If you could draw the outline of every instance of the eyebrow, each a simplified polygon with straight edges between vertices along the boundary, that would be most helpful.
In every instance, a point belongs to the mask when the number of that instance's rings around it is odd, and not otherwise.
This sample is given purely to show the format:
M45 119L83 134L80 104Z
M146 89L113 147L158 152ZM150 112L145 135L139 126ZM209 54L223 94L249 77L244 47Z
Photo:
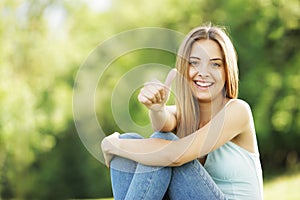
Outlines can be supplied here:
M191 58L194 59L202 60L198 57L190 56L192 57L188 57L191 59Z
M218 60L223 61L223 59L221 58L211 58L210 61L217 61ZM195 59L202 60L198 57L191 56L190 59Z
M218 60L223 61L223 59L221 58L213 58L209 60L212 61L217 61Z

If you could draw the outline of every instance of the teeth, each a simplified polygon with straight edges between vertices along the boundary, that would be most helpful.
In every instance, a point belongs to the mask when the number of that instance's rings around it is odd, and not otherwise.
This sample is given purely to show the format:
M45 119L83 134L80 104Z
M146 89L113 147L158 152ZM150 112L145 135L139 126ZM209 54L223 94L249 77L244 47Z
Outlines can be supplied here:
M212 85L212 83L206 82L202 82L196 81L195 83L199 86L204 87L208 87Z

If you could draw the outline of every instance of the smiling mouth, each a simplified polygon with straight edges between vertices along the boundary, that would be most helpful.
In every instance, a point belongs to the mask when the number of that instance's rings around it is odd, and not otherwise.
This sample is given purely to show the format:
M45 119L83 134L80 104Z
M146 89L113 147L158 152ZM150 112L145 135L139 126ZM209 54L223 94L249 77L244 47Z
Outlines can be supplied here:
M194 81L194 83L198 86L202 87L203 88L207 88L213 85L213 83L209 82L198 81Z

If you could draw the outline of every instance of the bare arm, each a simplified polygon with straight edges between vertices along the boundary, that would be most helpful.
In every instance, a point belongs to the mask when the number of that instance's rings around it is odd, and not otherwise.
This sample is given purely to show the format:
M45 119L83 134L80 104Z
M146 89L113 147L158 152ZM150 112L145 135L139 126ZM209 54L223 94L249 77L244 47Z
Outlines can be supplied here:
M149 110L149 118L150 118L153 130L156 131L169 132L174 130L176 126L177 121L176 118L176 106L165 106L158 110Z
M247 132L248 125L252 119L251 112L248 104L240 100L233 100L214 117L210 122L200 129L193 133L177 141L171 141L151 138L149 139L141 139L137 140L129 139L118 139L118 137L114 137L105 139L102 144L103 150L109 154L116 155L130 159L146 165L161 166L178 166L205 155L210 152L236 137Z
M156 80L145 83L144 87L141 90L138 96L138 100L143 104L149 109L149 117L151 121L152 127L155 131L159 131L168 132L173 130L176 126L176 106L166 106L166 102L168 101L172 82L176 76L176 70L172 68L168 74L164 84Z

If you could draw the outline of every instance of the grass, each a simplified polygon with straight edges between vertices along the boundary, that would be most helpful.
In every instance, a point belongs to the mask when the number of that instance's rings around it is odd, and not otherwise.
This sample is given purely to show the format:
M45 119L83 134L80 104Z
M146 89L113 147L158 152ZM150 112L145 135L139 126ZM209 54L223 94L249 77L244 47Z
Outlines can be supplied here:
M296 172L298 173L280 175L274 178L265 181L264 184L264 200L272 200L276 199L285 200L299 200L300 198L300 172ZM104 199L98 199L101 200L113 200L113 198L106 198Z
M300 171L296 173L290 174L277 176L277 177L272 179L265 182L264 187L264 194L265 200L281 199L282 200L296 200L300 199Z

